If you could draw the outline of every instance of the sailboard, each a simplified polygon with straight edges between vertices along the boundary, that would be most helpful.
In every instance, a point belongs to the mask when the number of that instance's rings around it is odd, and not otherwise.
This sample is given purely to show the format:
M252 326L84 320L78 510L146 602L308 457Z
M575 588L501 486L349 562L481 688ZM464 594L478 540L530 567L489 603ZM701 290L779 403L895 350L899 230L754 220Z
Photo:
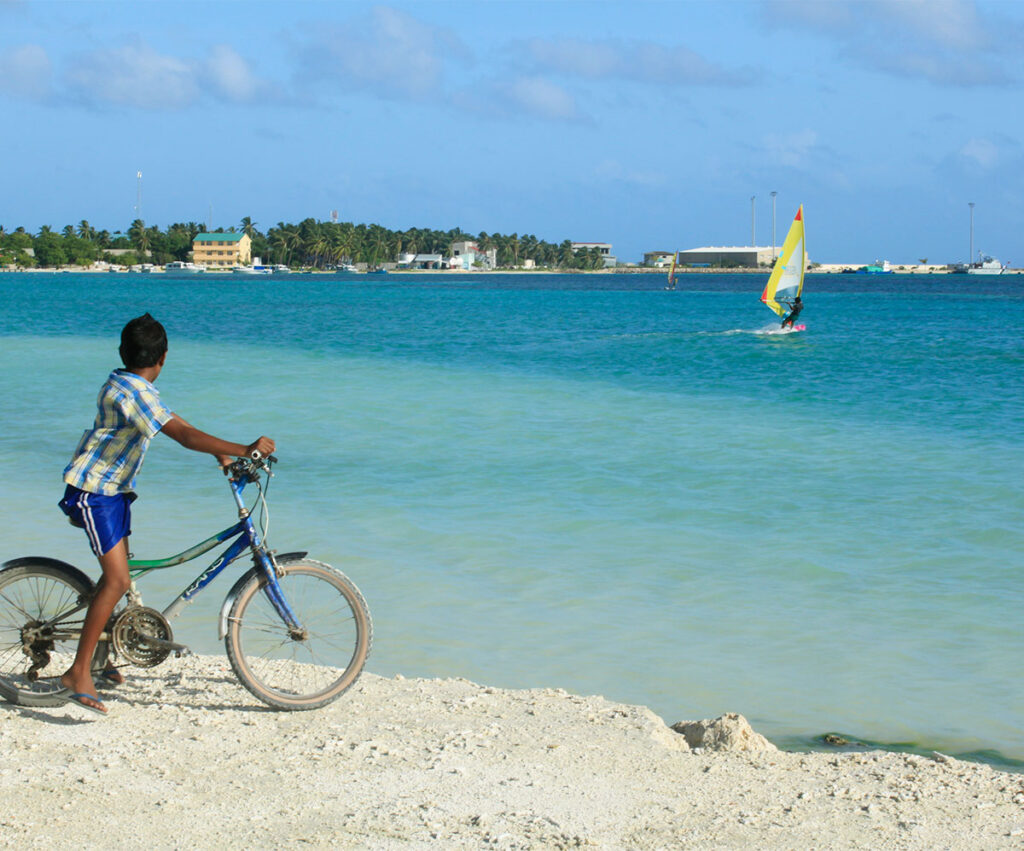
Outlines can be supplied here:
M678 254L678 252L674 252L668 277L665 289L676 290L676 280L675 276Z
M780 317L787 315L787 309L779 300L790 301L801 295L804 280L807 254L806 250L804 224L801 205L798 210L787 235L768 281L761 296L761 301ZM793 327L793 330L804 330L804 325Z

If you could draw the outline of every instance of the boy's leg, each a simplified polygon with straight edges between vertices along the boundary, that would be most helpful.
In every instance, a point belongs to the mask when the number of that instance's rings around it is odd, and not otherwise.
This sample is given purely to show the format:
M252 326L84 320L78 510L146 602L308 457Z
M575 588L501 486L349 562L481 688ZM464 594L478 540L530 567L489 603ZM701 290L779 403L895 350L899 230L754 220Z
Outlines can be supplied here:
M96 694L91 668L91 664L97 643L115 607L130 585L130 579L126 538L122 538L116 545L98 559L103 572L97 591L88 608L75 660L61 679L62 684L74 693ZM86 700L89 705L100 707L92 701Z

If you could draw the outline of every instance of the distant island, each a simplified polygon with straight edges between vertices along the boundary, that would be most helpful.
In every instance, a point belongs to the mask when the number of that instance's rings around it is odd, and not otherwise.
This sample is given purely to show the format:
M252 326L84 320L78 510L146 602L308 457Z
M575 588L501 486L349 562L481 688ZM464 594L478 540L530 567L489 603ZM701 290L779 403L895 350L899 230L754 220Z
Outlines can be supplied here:
M421 270L510 271L668 273L674 253L665 251L647 252L642 264L616 262L609 243L549 242L531 234L469 233L460 228L391 230L380 225L305 219L297 224L279 222L264 233L250 217L245 217L235 226L211 230L197 222L175 223L163 230L137 219L124 231L96 230L86 219L58 230L45 225L34 235L21 226L10 231L0 224L0 269L86 269L160 267L170 264L191 264L195 238L203 233L243 234L250 238L253 261L272 266L320 271L389 269L403 271ZM811 263L807 271L825 273L935 274L966 271L994 273L1017 272L988 259L971 264L931 264L924 258L915 264L893 264L883 261L863 265ZM772 248L713 249L720 253L709 262L686 264L681 257L676 273L765 273L771 266Z
M148 227L138 218L123 232L94 229L86 219L57 231L46 225L35 235L21 227L9 232L0 224L0 266L27 268L91 267L99 262L127 266L143 263L161 264L190 261L194 240L200 233L244 233L251 239L252 255L270 264L317 269L359 264L372 269L395 264L402 255L438 255L451 258L453 245L462 242L474 242L484 255L491 251L497 268L543 268L582 271L604 268L605 261L600 249L575 246L569 239L553 244L530 234L468 233L457 227L446 231L422 228L391 230L376 224L355 224L348 222L322 222L309 217L298 224L278 223L263 233L250 217L244 217L237 226L212 230L197 222L176 223L161 231L159 227Z

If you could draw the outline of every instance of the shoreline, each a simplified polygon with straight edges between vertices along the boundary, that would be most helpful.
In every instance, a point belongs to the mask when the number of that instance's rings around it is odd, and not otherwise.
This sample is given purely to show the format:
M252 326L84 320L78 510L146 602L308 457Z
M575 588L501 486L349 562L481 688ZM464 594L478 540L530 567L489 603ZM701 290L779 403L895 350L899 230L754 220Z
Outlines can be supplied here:
M588 270L537 268L531 269L515 268L463 270L459 269L389 269L387 274L439 276L496 275L649 275L667 277L668 270L637 266ZM167 273L160 266L146 273L100 267L18 268L0 267L0 273L24 274L143 274L167 277L183 281L209 276L234 278L231 269L207 270L197 274ZM856 264L821 264L815 268L806 270L808 275L851 275L857 278L871 279L910 275L949 275L968 274L941 267L924 267L907 264L895 267L888 273L858 273L853 270ZM765 276L771 273L769 267L737 267L733 268L678 268L676 276L744 274ZM291 271L293 275L364 277L375 273L310 269ZM967 276L985 279L1024 275L1024 269L1008 269L1000 275ZM288 276L259 273L255 276L283 280Z
M192 656L152 669L127 668L127 685L103 694L111 713L105 719L71 706L47 710L2 705L0 786L6 805L0 820L0 842L14 846L46 841L127 848L141 835L155 838L152 847L296 845L384 848L631 848L861 847L995 849L1024 847L1024 776L950 758L877 751L834 753L780 752L736 716L670 726L648 709L553 689L503 690L461 680L388 679L365 672L349 692L321 711L273 712L245 692L222 657Z

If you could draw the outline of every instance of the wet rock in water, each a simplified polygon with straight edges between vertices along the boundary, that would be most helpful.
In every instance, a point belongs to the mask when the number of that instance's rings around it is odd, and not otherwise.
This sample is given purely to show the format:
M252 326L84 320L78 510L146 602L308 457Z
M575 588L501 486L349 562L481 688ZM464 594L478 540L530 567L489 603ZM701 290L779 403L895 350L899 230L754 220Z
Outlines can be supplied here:
M695 721L681 721L672 725L672 729L685 737L688 745L692 748L699 748L717 751L733 751L755 753L776 751L778 749L761 735L754 731L744 717L736 713L727 713L715 719Z

